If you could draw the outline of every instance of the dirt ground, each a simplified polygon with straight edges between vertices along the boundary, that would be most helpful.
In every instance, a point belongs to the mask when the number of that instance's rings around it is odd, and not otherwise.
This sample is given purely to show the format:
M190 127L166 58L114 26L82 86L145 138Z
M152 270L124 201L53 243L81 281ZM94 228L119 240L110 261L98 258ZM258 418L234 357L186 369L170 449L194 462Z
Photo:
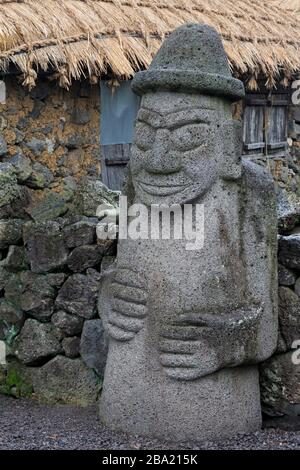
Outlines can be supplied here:
M44 405L28 399L16 399L0 396L0 450L117 450L171 450L175 449L198 450L300 450L300 429L294 422L290 425L285 423L282 429L268 427L262 431L245 435L241 435L231 439L215 442L206 442L183 444L165 443L138 437L129 437L119 433L115 433L102 426L97 417L97 407L80 408L67 405ZM269 426L275 425L269 421Z

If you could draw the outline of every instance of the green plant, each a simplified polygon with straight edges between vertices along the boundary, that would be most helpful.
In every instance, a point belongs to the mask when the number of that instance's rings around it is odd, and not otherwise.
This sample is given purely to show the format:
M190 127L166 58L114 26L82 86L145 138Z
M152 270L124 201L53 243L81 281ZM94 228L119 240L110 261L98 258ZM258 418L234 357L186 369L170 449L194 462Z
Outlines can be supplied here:
M0 385L0 393L16 397L30 397L33 391L32 387L21 374L17 369L13 367L9 367L6 373L6 376L3 385Z
M4 326L4 330L5 342L8 347L11 347L15 338L19 333L19 328L14 325L10 325L4 320L1 321L1 322Z

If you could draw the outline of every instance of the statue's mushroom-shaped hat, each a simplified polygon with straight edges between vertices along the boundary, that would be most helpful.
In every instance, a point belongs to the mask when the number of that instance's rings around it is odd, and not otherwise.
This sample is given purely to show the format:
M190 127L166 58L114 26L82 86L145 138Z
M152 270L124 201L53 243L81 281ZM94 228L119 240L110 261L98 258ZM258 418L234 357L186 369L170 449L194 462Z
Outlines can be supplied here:
M196 93L223 96L235 101L243 97L245 93L243 84L240 80L233 78L228 64L228 60L220 36L215 29L207 25L195 24L187 24L175 30L163 43L148 70L139 72L135 76L132 83L132 88L137 94L142 95L148 92L159 90L165 90L189 93Z

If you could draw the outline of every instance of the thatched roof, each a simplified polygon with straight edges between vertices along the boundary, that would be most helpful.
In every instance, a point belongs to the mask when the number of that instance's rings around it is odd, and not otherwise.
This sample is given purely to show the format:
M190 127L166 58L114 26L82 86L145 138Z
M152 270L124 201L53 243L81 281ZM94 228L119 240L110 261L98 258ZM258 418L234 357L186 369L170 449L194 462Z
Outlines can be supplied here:
M268 87L272 87L277 79L283 75L289 79L291 75L300 70L300 26L288 14L276 7L269 0L63 0L0 0L0 70L7 71L10 65L14 65L24 73L24 85L33 86L36 78L36 71L45 71L50 69L56 71L61 85L67 87L72 79L88 76L95 82L100 75L110 72L117 77L127 78L133 75L136 71L147 67L165 36L178 26L187 22L206 23L213 26L221 33L230 64L236 76L249 76L250 80L249 87L255 87L257 77L262 74L266 79Z
M296 10L300 11L300 0L273 0L279 8L290 11Z

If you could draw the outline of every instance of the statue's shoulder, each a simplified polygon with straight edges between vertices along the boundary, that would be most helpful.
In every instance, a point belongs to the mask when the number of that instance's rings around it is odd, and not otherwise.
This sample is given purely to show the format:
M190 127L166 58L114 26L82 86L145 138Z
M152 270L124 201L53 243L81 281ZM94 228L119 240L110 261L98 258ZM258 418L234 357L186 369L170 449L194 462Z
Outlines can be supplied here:
M276 196L274 180L270 172L265 168L245 158L242 158L242 185L243 191L249 203L252 200L256 201L257 209L258 207L267 209L273 216L276 212Z
M241 210L245 243L247 247L246 249L249 254L250 259L255 260L254 266L258 262L258 258L266 258L267 266L271 266L272 260L276 258L277 246L277 207L275 187L272 175L263 167L245 159L243 162L243 175Z

